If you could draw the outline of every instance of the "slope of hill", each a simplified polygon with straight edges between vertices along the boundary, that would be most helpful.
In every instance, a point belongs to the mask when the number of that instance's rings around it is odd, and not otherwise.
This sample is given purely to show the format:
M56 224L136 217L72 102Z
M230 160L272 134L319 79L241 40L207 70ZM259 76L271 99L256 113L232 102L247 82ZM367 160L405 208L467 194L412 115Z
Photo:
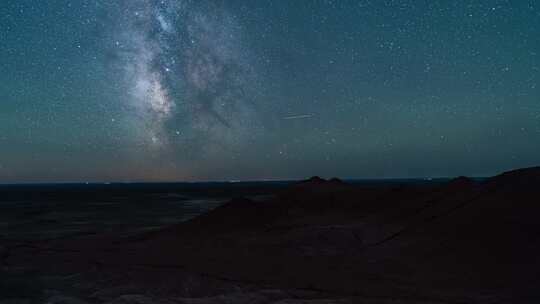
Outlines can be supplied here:
M195 219L134 237L95 236L44 243L34 243L12 250L4 263L10 267L25 267L41 274L77 276L78 294L86 295L85 302L142 303L125 296L135 294L154 303L394 303L456 303L537 303L540 299L540 293L536 287L540 285L540 225L537 219L540 214L540 169L532 168L505 173L482 182L461 177L441 185L419 185L370 187L348 184L336 179L328 181L318 178L292 185L272 198L261 201L238 198Z

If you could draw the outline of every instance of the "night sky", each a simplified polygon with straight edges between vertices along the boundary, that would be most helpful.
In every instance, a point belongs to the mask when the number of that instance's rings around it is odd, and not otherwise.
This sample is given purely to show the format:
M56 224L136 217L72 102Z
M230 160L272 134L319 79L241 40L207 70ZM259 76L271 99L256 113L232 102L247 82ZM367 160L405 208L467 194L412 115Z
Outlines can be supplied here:
M0 182L174 181L269 179L305 178L314 175L352 178L429 177L466 175L485 176L513 168L540 165L540 4L537 0L410 1L294 1L82 0L76 1L2 0L0 4Z

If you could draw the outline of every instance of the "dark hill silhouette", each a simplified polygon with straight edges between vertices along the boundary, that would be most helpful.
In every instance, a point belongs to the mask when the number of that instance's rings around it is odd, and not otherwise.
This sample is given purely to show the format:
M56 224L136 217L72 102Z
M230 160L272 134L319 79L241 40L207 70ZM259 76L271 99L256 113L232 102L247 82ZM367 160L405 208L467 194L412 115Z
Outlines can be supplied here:
M527 168L509 171L488 179L487 184L491 187L500 190L522 192L540 192L539 184L540 186L540 167L533 167L531 168Z
M540 202L531 193L540 189L540 168L531 168L508 172L479 183L463 176L441 185L415 185L370 187L345 183L336 179L328 181L317 177L292 185L272 198L262 201L238 198L194 219L136 238L124 238L99 236L43 243L37 242L12 252L5 262L12 266L21 265L46 273L67 274L79 273L90 274L90 278L105 278L119 286L127 286L180 300L172 303L185 303L187 297L207 297L195 303L214 303L211 296L225 294L223 301L235 299L239 296L254 296L247 303L274 303L287 299L288 303L335 303L336 299L347 299L348 303L536 303L540 300L540 223ZM268 299L268 290L273 290L274 302ZM308 302L322 298L327 299L322 302Z
M467 188L472 186L476 184L475 183L473 179L464 176L460 176L449 181L448 186L452 186L458 188Z
M322 184L326 182L326 180L318 176L314 176L304 181L300 181L299 184L311 184L313 185Z

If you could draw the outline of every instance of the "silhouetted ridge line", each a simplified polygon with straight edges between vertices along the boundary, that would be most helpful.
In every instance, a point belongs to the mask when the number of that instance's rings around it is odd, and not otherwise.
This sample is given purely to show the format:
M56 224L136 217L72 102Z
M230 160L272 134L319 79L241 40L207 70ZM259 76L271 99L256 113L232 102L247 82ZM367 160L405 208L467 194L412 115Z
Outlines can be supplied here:
M501 189L512 190L516 190L528 192L536 192L540 191L540 167L532 167L530 168L524 168L505 172L501 174L488 179L485 183L490 187L495 187Z

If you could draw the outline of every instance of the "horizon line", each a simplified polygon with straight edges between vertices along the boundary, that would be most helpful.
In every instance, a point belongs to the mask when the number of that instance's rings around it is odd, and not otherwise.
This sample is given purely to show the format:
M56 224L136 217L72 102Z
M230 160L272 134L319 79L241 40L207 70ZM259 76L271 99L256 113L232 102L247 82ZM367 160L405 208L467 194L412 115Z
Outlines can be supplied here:
M215 183L231 184L238 183L253 183L276 182L296 182L308 180L313 176L305 178L275 179L252 179L238 180L234 179L228 180L211 180L189 181L128 181L52 181L48 182L44 181L16 182L0 182L0 186L35 185L108 185L131 184L182 184ZM428 181L430 180L451 179L461 177L459 176L434 176L432 177L384 177L372 178L368 177L356 178L337 178L346 181L380 181L403 180L424 180ZM488 178L491 176L465 176L474 179L481 179ZM323 178L329 180L332 178Z

